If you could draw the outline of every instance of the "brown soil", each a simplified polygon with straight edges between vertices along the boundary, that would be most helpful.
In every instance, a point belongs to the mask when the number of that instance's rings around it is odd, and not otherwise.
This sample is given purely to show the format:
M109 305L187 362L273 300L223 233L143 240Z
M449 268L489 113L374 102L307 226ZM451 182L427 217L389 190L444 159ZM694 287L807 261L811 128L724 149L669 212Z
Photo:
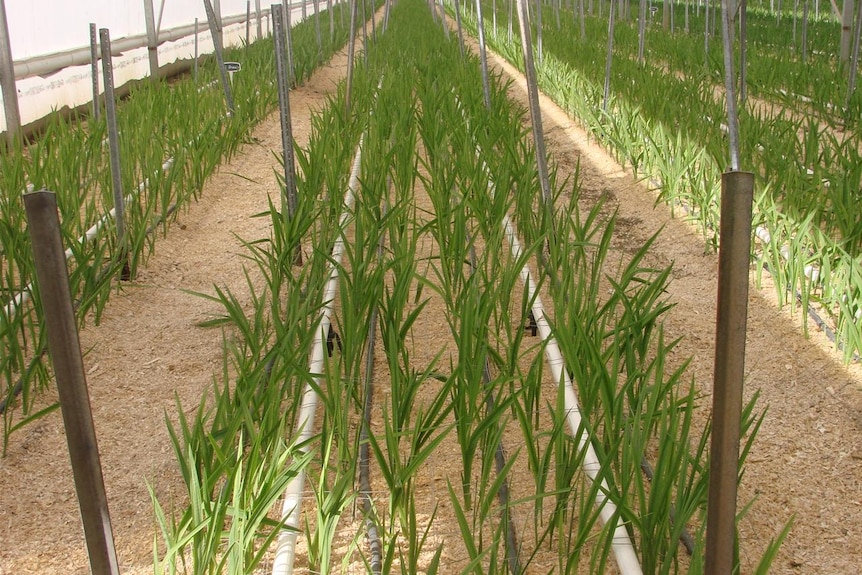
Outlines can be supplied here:
M275 114L254 131L252 142L210 180L200 201L181 214L133 283L126 284L112 297L100 326L88 326L81 335L113 525L123 574L150 572L155 528L147 485L152 484L163 502L183 492L164 422L165 414L175 420L176 396L190 412L221 371L222 332L197 326L220 309L189 292L212 293L214 284L228 289L241 298L249 293L241 270L245 263L241 241L268 236L267 219L251 217L267 209L267 198L278 194L271 150L280 148L279 118ZM741 486L741 502L758 497L741 526L744 572L748 572L771 539L792 516L795 524L772 569L776 573L856 573L862 563L862 376L859 366L843 367L821 333L803 338L798 320L777 308L769 288L750 292L746 395L761 391L760 409L768 409ZM614 250L619 254L631 254L657 233L648 262L675 266L668 296L676 305L666 318L667 339L685 336L673 359L693 358L690 371L702 390L704 407L711 398L717 257L705 252L700 237L683 221L671 219L668 208L654 205L655 197L598 147L549 100L542 99L548 146L562 173L571 173L579 162L584 202L603 199L620 212ZM56 412L15 434L6 457L0 461L0 575L27 573L86 574L88 570L60 414ZM301 145L308 139L310 110L318 108L343 74L346 58L343 52L291 96L294 133ZM458 532L454 525L450 533L433 533L431 542L445 540L453 549L443 566L447 573L464 566L452 536ZM446 500L444 475L422 479L431 496ZM527 105L521 77L510 94ZM495 58L494 65L515 76L512 69ZM535 572L552 570L552 565L539 563ZM445 456L435 463L445 468Z

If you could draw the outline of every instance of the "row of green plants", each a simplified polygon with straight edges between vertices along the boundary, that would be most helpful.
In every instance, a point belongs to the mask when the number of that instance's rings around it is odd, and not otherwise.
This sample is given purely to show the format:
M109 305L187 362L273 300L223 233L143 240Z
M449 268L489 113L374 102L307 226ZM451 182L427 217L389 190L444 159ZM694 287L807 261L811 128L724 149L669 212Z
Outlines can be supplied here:
M676 74L680 67L671 61L658 65L637 62L637 30L629 24L618 24L615 39L628 37L629 41L615 42L608 102L603 97L608 24L595 28L586 41L571 41L581 36L570 12L558 29L552 20L543 29L543 58L537 69L541 88L574 117L623 164L630 166L636 177L647 179L662 199L698 224L708 246L716 247L717 238L721 173L727 165L726 135L721 126L726 116L724 103L710 74ZM862 228L855 207L861 186L859 139L853 134L840 135L810 116L798 116L777 108L766 111L750 103L740 110L741 155L744 167L757 175L755 225L760 239L768 237L770 242L756 241L753 256L759 272L769 267L779 300L792 306L817 304L836 333L845 361L851 360L862 347L862 332L858 312L862 289L857 260L862 244ZM515 64L521 65L520 42L500 30L488 34L491 45ZM465 20L475 29L473 18Z
M549 384L539 342L526 334L532 300L518 282L521 270L547 245L547 269L559 270L551 281L539 275L539 286L554 304L549 315L580 395L586 422L576 435L588 434L604 464L599 474L634 541L646 573L702 572L708 430L692 425L699 398L684 368L667 368L667 357L677 343L664 340L661 320L669 305L663 294L670 270L649 268L643 260L649 245L619 266L608 260L615 219L598 206L584 213L578 206L578 181L553 178L555 210L549 219L537 207L539 192L532 145L523 126L525 111L507 98L508 82L491 77L491 109L485 107L477 57L460 53L454 34L448 42L423 1L403 0L393 7L388 28L357 62L348 116L343 83L326 107L314 115L309 146L298 149L300 203L292 220L270 207L271 236L249 241L251 307L222 289L207 297L223 302L225 313L211 323L225 329L227 353L222 377L189 422L182 417L170 426L189 501L171 512L154 496L161 534L155 549L157 572L247 572L262 564L284 522L274 517L272 493L301 473L308 475L312 502L303 522L308 570L327 574L358 560L372 569L359 522L351 521L364 406L363 366L374 309L378 312L379 348L374 413L378 414L369 434L378 505L370 519L380 528L381 572L435 572L496 573L506 569L507 511L519 514L519 561L524 571L541 562L557 571L603 573L611 566L611 528L601 525L595 503L599 482L586 481L578 439L567 432L562 387ZM309 372L310 347L321 326L323 288L333 266L339 278L334 325L340 337L321 373ZM291 443L301 389L309 384L318 391L320 423L307 445ZM513 214L529 247L515 259L506 242L502 224L508 211ZM350 163L362 133L361 174L352 204L344 202ZM445 461L448 497L427 493L429 467ZM760 421L752 401L745 409L746 454ZM695 532L695 555L685 558L677 541L685 528ZM503 437L511 450L501 471L495 468L495 450ZM434 323L447 325L451 336L436 341L424 333ZM503 482L511 483L515 498L501 505L498 496ZM765 573L776 547L770 544L755 569ZM329 252L337 239L344 241L344 261L336 261ZM640 470L645 457L658 469L651 483ZM350 540L346 554L333 555L335 538ZM444 318L429 316L436 301L442 304ZM303 246L303 264L295 267L295 247ZM455 522L461 539L439 537L450 533Z
M57 407L37 399L53 380L45 358L46 343L38 297L23 303L19 295L38 288L32 285L34 269L21 193L29 186L57 192L64 244L73 252L68 269L80 327L89 321L97 324L122 270L132 279L177 215L200 196L207 178L248 139L249 130L277 106L272 38L265 38L250 45L226 50L224 58L242 62L243 70L231 79L237 109L228 116L223 95L214 79L218 77L215 59L205 58L196 82L190 76L169 82L139 82L118 107L123 191L127 196L125 208L126 245L119 246L113 223L108 223L94 239L82 242L78 240L114 206L105 121L88 117L69 120L56 113L49 119L45 130L28 142L0 154L0 248L0 371L3 380L0 405L3 416L3 444L5 452L11 433ZM347 40L349 17L330 18L330 35L317 36L312 19L293 27L294 82L301 82ZM339 4L332 9L342 14L348 8ZM172 161L168 170L162 167L168 158Z

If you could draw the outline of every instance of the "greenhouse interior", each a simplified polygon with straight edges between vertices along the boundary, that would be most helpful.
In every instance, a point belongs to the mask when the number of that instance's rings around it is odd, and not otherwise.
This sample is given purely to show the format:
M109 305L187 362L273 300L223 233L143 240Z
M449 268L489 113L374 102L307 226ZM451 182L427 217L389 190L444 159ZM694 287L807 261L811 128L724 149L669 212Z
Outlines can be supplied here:
M805 0L306 0L267 4L257 0L0 1L0 240L0 415L0 575L205 574L856 574L862 570L862 92L858 88L862 2Z

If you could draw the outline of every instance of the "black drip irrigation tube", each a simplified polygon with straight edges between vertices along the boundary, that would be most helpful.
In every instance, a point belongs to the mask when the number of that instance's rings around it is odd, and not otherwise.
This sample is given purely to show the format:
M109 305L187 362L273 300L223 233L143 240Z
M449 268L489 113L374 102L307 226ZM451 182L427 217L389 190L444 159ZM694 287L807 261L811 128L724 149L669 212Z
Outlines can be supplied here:
M506 523L506 551L508 568L511 575L518 575L523 572L520 560L516 528L510 505L508 480L503 478L498 493L498 498L501 508L501 514L505 514L504 519ZM496 408L496 399L490 384L492 379L489 360L486 355L483 367L483 381L486 391L486 408L488 413L492 413ZM503 472L506 464L506 457L502 440L499 440L495 448L495 469L498 476ZM475 273L476 267L476 255L475 246L470 245L470 269L471 275ZM470 237L468 232L466 241L470 242Z
M369 566L373 575L382 575L382 548L376 518L376 512L372 498L372 489L370 479L370 453L369 432L371 412L373 400L374 349L378 315L378 308L375 304L371 311L367 341L367 348L364 378L364 394L360 437L359 470L360 498L362 505L362 510L365 520L370 556ZM378 260L382 258L383 246L386 236L381 236L378 246ZM384 206L384 216L386 210Z

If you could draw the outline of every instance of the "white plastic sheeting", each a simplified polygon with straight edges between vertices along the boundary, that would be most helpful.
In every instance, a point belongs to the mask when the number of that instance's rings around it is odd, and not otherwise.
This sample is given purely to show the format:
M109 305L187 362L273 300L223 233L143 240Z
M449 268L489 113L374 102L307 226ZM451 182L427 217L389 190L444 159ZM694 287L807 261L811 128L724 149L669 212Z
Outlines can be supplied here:
M109 28L113 38L146 34L144 0L66 0L6 0L6 7L13 60L19 60L68 50L89 45L89 23L94 22L100 28ZM196 17L205 24L206 18L203 0L151 0L157 23L161 12L161 30L193 23ZM247 5L245 0L220 0L222 16L245 14ZM268 8L272 2L263 1L260 8ZM256 5L252 0L252 13Z
M53 54L89 46L89 26L92 21L99 28L109 28L113 45L121 37L146 35L144 0L38 0L6 0L7 18L13 58L16 62L37 56ZM27 125L44 117L57 109L77 107L93 101L90 65L69 67L46 77L29 77L17 81L17 93L22 125ZM161 15L160 30L194 24L195 19L199 19L199 54L211 53L213 49L202 0L152 0L157 26ZM118 87L131 80L149 76L149 61L146 47L127 51L114 58L114 82ZM163 66L194 56L194 35L171 42L166 42L158 47L159 64ZM220 0L221 18L246 14L248 0ZM245 38L245 23L224 27L224 42L226 46L239 45ZM256 39L255 0L251 0L250 40ZM7 127L5 115L0 112L0 132L5 132ZM269 9L272 0L260 0L261 10ZM265 35L269 24L265 19L261 27Z

